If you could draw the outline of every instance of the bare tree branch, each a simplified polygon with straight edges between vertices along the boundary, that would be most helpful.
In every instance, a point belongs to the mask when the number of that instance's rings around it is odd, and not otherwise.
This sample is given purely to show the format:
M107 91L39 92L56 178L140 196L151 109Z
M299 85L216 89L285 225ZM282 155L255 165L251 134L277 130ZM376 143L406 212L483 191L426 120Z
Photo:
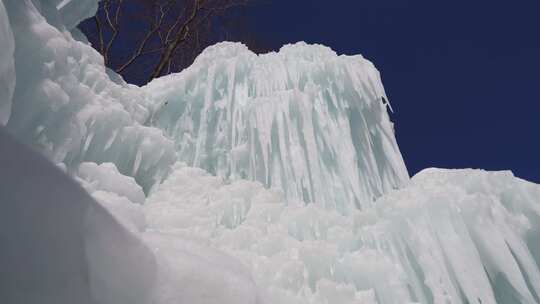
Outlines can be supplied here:
M194 21L197 14L201 9L201 4L204 0L196 0L190 16L184 23L178 33L178 34L172 42L166 46L166 48L159 61L155 69L150 76L149 81L161 75L168 63L171 59L179 44L185 40L189 34L190 30L191 23Z
M101 22L97 15L93 17L96 27L98 35L98 41L99 43L98 50L103 56L104 52L104 45L103 30L101 24Z
M106 65L121 74L126 75L139 72L149 76L143 77L149 81L164 74L180 70L190 64L203 48L224 38L234 39L235 35L224 28L230 25L237 25L236 31L245 29L235 22L237 8L258 0L101 0L97 14L93 19L92 25L93 29L88 36L94 46L103 56ZM115 48L120 42L124 45L120 48ZM226 22L227 19L233 22Z
M113 31L112 36L107 44L104 52L107 56L105 58L106 65L109 61L109 53L114 42L118 36L119 32L119 22L121 11L123 0L118 0L118 1L114 17L114 20L111 20L110 11L109 13L110 5L110 0L106 0L105 7L105 12L108 23L112 30Z
M117 73L121 73L123 71L137 60L141 56L147 55L158 51L164 48L160 48L152 51L144 51L148 43L152 37L157 33L159 33L159 30L167 13L162 6L159 7L160 13L159 17L155 23L151 25L152 29L147 33L141 41L135 52L130 59L117 69L116 70Z

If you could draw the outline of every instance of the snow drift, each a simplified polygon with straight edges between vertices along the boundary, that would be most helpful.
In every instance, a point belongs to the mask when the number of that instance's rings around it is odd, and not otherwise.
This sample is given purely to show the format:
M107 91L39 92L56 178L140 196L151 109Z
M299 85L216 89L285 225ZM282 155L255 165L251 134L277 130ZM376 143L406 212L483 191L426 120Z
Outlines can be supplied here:
M69 0L0 0L0 121L13 136L47 157L57 168L14 141L0 129L0 202L4 208L0 216L1 300L12 303L354 303L539 303L540 285L540 215L540 186L516 178L509 172L486 172L479 170L425 170L409 180L387 112L388 104L378 71L362 56L339 56L326 47L300 43L283 47L279 52L257 56L238 43L222 43L209 48L184 72L157 79L143 88L127 84L103 66L103 60L74 26L95 12L97 1ZM79 182L92 199L66 175Z

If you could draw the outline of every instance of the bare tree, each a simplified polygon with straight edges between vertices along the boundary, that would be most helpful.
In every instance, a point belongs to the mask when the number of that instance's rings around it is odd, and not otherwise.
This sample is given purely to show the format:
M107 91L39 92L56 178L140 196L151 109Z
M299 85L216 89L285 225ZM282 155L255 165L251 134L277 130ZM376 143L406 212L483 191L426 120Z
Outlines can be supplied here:
M128 69L145 72L147 81L168 73L178 71L190 64L203 48L214 42L219 41L227 30L228 20L233 20L239 16L238 11L255 0L101 0L97 15L80 27L89 38L95 48L103 55L106 65L120 74L125 74Z

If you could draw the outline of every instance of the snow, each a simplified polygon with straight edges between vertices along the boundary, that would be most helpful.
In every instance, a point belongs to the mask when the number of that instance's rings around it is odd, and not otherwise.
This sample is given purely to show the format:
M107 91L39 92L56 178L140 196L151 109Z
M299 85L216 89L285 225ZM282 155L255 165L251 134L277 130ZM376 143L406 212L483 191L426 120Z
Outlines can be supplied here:
M133 203L138 204L144 204L145 196L141 188L132 177L123 175L119 173L116 167L113 163L103 163L99 165L95 163L87 162L80 164L77 176L84 181L83 183L87 185L86 187L89 192L100 190L115 193L128 199Z
M80 165L75 177L78 182L104 207L121 223L129 230L135 233L143 232L146 228L146 221L140 205L144 203L145 197L143 190L135 181L132 177L121 175L113 163L103 163L99 165L89 162L85 162Z
M427 169L409 179L387 112L389 106L378 70L362 56L340 56L324 46L301 43L284 46L279 52L256 55L239 43L220 43L205 50L187 70L160 78L141 88L125 83L120 76L103 66L103 58L90 47L83 34L72 26L95 13L96 1L68 0L0 0L0 123L7 126L0 129L0 270L1 303L192 303L380 303L540 303L540 186L515 177L509 172Z
M224 303L266 303L259 296L255 285L250 274L242 262L210 246L205 242L180 237L164 232L146 233L145 240L153 248L158 260L159 269L156 289L152 303L166 304L189 303L219 304Z

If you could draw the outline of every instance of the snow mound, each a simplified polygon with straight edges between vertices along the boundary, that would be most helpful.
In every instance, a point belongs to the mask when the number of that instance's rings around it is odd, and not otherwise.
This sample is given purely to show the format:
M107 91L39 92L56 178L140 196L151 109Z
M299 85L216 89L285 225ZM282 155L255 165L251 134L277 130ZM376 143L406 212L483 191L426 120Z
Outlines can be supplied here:
M149 121L151 125L163 130L175 143L179 159L191 166L202 168L213 174L234 180L243 179L258 181L266 186L283 190L288 200L300 200L318 203L345 214L354 209L370 206L374 199L407 181L408 175L394 137L393 129L387 113L387 99L378 72L371 63L360 56L339 56L327 47L302 43L284 46L279 52L257 56L241 44L225 42L209 47L198 57L193 65L180 73L159 78L144 87L144 91L160 105Z

